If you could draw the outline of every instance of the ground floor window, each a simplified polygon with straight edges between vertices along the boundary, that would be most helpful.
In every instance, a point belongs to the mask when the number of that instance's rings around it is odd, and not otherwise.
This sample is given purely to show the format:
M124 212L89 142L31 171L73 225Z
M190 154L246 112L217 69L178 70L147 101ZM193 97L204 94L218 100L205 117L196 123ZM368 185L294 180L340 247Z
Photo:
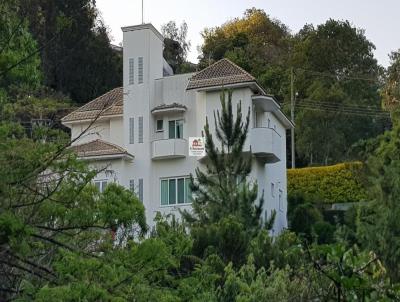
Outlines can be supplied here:
M180 204L191 203L191 193L189 184L190 184L190 177L178 177L176 178L171 178L161 179L160 186L161 201L161 205L169 205Z
M95 187L100 191L98 192L103 192L105 189L107 185L107 180L96 180L94 181Z

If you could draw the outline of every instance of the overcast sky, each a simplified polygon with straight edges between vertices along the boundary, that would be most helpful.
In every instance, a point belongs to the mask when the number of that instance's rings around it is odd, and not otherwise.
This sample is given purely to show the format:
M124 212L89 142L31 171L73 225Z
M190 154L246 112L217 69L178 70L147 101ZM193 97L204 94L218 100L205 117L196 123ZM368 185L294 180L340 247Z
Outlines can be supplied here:
M387 67L389 63L388 54L392 51L400 48L400 35L398 34L400 26L400 0L394 0L144 0L144 22L150 22L160 31L161 25L173 20L180 24L184 19L188 25L188 38L191 42L189 61L197 62L198 51L196 47L202 44L202 39L200 33L205 27L213 27L233 18L242 16L245 9L253 7L264 9L273 18L278 19L288 26L294 34L306 24L311 23L315 25L325 22L328 18L348 20L357 27L365 29L365 33L368 39L374 43L376 47L375 55L381 65ZM106 24L110 29L114 44L119 44L122 40L121 26L134 25L141 23L141 0L95 0Z

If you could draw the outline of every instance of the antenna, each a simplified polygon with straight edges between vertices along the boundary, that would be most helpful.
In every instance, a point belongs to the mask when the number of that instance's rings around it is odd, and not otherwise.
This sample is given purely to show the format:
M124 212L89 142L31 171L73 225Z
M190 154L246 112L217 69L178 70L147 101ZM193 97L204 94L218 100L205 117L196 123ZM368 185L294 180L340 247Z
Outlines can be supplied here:
M142 1L142 24L144 24L143 11L143 0Z

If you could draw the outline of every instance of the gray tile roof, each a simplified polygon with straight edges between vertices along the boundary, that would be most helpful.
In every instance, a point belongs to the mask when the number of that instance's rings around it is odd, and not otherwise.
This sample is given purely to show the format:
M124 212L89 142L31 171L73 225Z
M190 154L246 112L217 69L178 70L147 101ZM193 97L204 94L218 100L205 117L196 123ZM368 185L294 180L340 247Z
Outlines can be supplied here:
M114 115L123 115L123 87L118 87L102 95L86 104L62 118L62 121L65 122L81 120L91 120L95 118Z
M187 109L187 107L185 105L177 103L173 103L171 104L162 104L155 107L151 110L152 113L156 112L160 110L175 109L179 110L180 111L186 111Z
M222 59L195 74L189 81L187 88L186 90L203 88L216 86L220 86L241 83L252 82L256 82L256 79L242 68L227 59Z
M131 156L126 150L121 147L114 144L97 139L97 140L92 141L78 145L71 146L71 150L76 153L80 157L93 157L97 156L116 155L127 155Z

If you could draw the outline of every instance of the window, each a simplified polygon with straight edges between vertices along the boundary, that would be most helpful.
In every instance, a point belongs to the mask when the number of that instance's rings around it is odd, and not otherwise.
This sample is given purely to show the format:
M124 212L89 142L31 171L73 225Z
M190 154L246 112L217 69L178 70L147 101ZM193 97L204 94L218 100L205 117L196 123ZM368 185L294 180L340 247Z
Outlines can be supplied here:
M129 190L133 193L135 193L135 190L134 179L131 179L129 182Z
M182 138L183 138L183 120L171 120L173 121L169 121L169 139Z
M105 189L107 185L107 180L98 180L94 181L95 186L101 193L104 192Z
M138 60L138 82L139 84L143 83L143 57L139 57Z
M271 183L271 193L272 197L275 197L275 191L274 193L275 189L275 184L273 183Z
M162 120L157 120L156 123L156 132L162 132L163 130L163 120L161 119Z
M131 58L129 60L129 85L135 84L134 83L134 60L135 59Z
M278 198L279 202L279 210L282 211L283 211L283 191L281 190L279 190Z
M139 133L138 141L139 143L143 143L143 117L139 117L138 123Z
M267 127L270 128L270 119L268 117L267 123Z
M192 201L190 186L190 178L180 177L182 178L177 178L161 179L160 185L161 201L161 205L169 205L180 204L191 203Z
M134 118L129 118L129 142L130 144L134 144Z
M138 182L139 182L138 187L138 196L139 200L143 202L143 179L140 178Z

